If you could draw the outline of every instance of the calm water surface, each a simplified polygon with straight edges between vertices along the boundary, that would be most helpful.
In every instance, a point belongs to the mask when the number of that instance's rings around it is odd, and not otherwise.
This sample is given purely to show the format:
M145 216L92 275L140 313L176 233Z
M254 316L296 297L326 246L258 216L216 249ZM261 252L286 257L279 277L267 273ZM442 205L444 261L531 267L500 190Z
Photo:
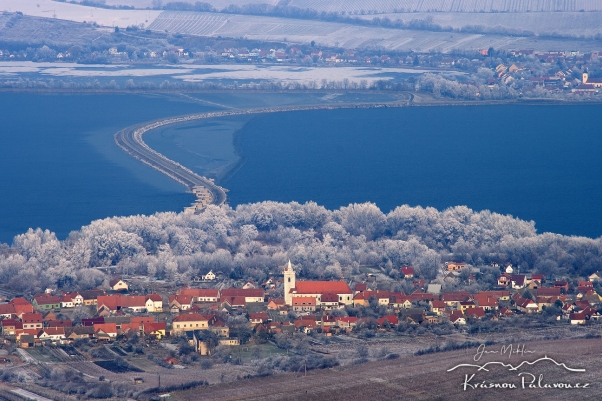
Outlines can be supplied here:
M225 183L231 205L266 200L302 202L312 200L334 209L355 202L374 201L385 213L401 204L432 206L442 209L456 205L466 205L476 210L486 209L535 221L539 231L595 237L602 235L602 136L593 117L600 114L602 106L521 106L423 107L395 109L309 111L268 114L252 118L239 132L239 145L247 160L234 176ZM134 95L48 95L0 93L0 242L11 242L14 235L36 227L53 230L61 238L93 220L116 215L151 214L157 211L180 211L194 199L177 183L126 155L113 142L113 133L128 125L161 117L209 110L212 106L175 99ZM148 139L158 149L195 170L208 161L187 160L194 154L207 158L227 153L222 143L211 140L212 152L208 156L201 145L206 136L199 135L198 149L190 145L195 136L188 130L172 130L168 136L149 133ZM188 149L185 160L179 160L183 146Z
M602 133L594 116L601 115L602 106L503 106L442 107L422 107L395 109L308 111L265 115L255 118L241 132L240 145L248 161L225 185L230 191L228 195L232 205L269 199L283 202L312 200L334 209L354 202L374 201L385 213L402 204L432 206L441 209L456 205L466 205L476 210L486 209L535 221L539 232L550 231L564 234L597 237L602 234Z
M160 97L151 97L135 95L48 95L21 93L0 93L0 242L11 243L14 235L24 232L30 227L54 230L61 239L95 219L118 215L151 214L157 211L180 211L194 199L191 195L185 193L182 186L130 157L113 143L113 134L120 129L135 123L162 117L208 110L202 105Z

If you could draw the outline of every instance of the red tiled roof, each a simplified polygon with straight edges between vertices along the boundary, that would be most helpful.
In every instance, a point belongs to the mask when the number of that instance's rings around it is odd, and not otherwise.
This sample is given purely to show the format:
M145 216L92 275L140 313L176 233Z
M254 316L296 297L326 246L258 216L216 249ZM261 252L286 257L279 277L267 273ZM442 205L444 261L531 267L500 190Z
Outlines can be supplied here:
M112 287L114 286L121 281L123 280L119 278L115 278L111 280L110 279L109 286Z
M9 303L7 304L0 304L0 315L16 314L16 312L15 305Z
M330 292L326 293L323 293L320 298L320 301L323 303L332 303L337 302L339 301L339 297L337 294Z
M246 302L246 298L243 296L238 296L226 297L222 296L221 298L221 302L227 302L232 306L245 306Z
M338 294L351 294L352 292L346 282L342 281L297 281L295 289L298 294L320 294L324 293L331 292Z
M72 321L70 320L52 320L47 322L47 326L50 327L72 327Z
M356 283L355 286L355 291L360 291L358 292L366 291L367 289L367 284L365 283Z
M153 301L154 302L162 302L163 299L162 299L161 295L157 294L150 294L146 295L146 297L147 301L149 299Z
M98 296L97 301L98 308L102 307L103 305L107 307L111 310L117 310L120 308L137 307L141 308L145 307L146 301L145 296L123 296L119 294L104 296Z
M408 266L405 266L401 268L401 272L405 275L407 276L410 275L414 275L415 273L413 268Z
M100 330L101 330L105 333L110 334L117 334L117 330L116 323L97 323L93 325L94 327L94 332L96 333Z
M387 315L377 320L377 323L382 326L383 325L385 320L386 320L392 325L397 325L399 322L397 316L393 315Z
M132 316L129 318L131 323L142 324L150 323L154 323L155 321L154 317L152 316Z
M245 289L229 288L221 291L222 298L241 297L264 297L264 289Z
M469 317L472 316L481 317L485 316L485 312L484 308L480 307L475 307L477 308L472 308L468 309L466 313Z
M65 328L63 327L47 327L38 332L38 336L39 338L42 333L46 333L47 335L54 336L60 335L64 336L65 334Z
M293 297L292 300L293 306L304 306L302 305L311 306L315 306L316 304L316 298L312 297Z
M540 296L558 296L561 294L560 287L551 288L539 287L537 290L537 295Z
M215 289L210 289L190 288L185 288L180 291L180 295L185 295L194 297L213 298L219 298L219 290Z
M38 305L59 304L60 304L60 299L58 296L46 295L43 295L35 297L35 300Z
M43 321L43 317L41 313L26 313L22 315L22 322L25 323L40 323Z
M181 314L172 320L175 322L180 322L199 321L209 321L213 317L201 315L196 313L191 313L193 314Z

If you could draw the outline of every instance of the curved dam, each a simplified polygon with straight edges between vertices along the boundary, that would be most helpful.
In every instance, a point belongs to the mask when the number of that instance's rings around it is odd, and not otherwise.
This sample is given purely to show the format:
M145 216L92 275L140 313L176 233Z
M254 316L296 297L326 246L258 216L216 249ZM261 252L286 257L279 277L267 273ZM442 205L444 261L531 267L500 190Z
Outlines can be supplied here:
M225 189L217 185L212 179L201 176L149 147L143 140L144 133L163 126L203 119L248 114L256 114L291 111L315 110L349 108L368 108L401 107L407 105L412 101L410 100L385 103L371 103L327 105L293 106L272 107L209 112L175 117L148 122L131 126L117 132L114 136L116 144L131 156L150 166L185 186L198 198L192 206L186 208L185 212L195 212L200 211L209 204L220 205L224 204L227 198Z

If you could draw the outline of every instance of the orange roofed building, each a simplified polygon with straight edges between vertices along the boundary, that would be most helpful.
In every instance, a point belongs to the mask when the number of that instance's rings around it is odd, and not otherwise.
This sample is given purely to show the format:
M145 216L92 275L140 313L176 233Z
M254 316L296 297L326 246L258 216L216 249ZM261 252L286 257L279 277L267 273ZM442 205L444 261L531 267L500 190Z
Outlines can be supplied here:
M336 294L340 304L349 305L353 304L353 292L345 281L310 281L296 282L296 275L290 260L284 270L284 287L285 305L293 306L293 297L316 298L316 305L320 305L322 294Z

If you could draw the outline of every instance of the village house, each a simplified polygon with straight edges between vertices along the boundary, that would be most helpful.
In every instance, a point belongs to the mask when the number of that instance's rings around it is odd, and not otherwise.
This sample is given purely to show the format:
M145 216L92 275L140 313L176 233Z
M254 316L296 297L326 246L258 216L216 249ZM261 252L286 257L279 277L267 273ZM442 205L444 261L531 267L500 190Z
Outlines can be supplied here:
M42 294L44 295L39 295L34 297L32 304L36 309L49 310L60 309L61 305L61 301L59 297L46 294Z
M410 297L406 295L402 294L395 294L391 296L390 301L390 306L391 306L396 309L408 309L412 307L412 303Z
M578 313L570 313L569 317L569 321L571 325L585 325L587 319L585 313L581 312L576 312Z
M105 291L96 289L95 290L91 290L83 291L80 293L83 299L83 304L86 306L96 306L97 304L97 297L106 295Z
M267 306L268 310L276 310L280 308L282 306L284 306L284 299L282 298L272 298L268 300Z
M24 330L40 330L43 326L43 317L41 313L27 313L23 314L21 318Z
M10 303L6 303L8 304L0 304L0 317L2 318L9 319L14 316L16 316L16 311L14 305Z
M147 295L146 296L145 304L145 308L148 312L155 313L162 312L163 310L163 300L161 295L157 294L149 294Z
M465 266L466 268L466 263L462 262L453 261L451 262L446 262L445 264L448 271L457 271L463 269Z
M206 274L201 276L201 279L204 281L212 281L216 280L216 276L211 270Z
M449 319L451 323L459 325L465 325L466 323L466 318L464 314L460 311L455 310L457 311L451 311L449 314Z
M179 295L191 296L191 302L208 303L217 303L220 298L220 293L218 289L183 288L179 293Z
M2 329L2 335L7 336L12 336L16 335L17 328L18 329L22 329L22 323L18 321L15 319L4 319L0 321L0 325Z
M413 278L415 273L413 268L410 266L402 266L400 270L402 274L403 274L405 279L409 279Z
M52 328L45 328L40 330L37 337L42 341L47 340L54 342L60 341L65 339L65 327L54 327Z
M63 294L59 296L60 302L60 307L63 308L73 308L76 306L75 305L72 298L70 294Z
M524 313L534 313L539 311L539 307L536 302L530 299L520 297L522 298L519 298L515 301L516 309Z
M192 313L188 314L181 314L173 319L171 335L179 335L183 333L188 331L201 330L207 330L209 327L209 323L213 318L213 317L201 315L197 313Z
M398 317L394 315L388 315L377 319L377 323L379 327L382 327L387 325L392 326L397 326L399 322Z
M93 325L94 333L94 337L99 340L110 341L114 340L117 336L117 327L116 323L99 323Z
M113 278L109 283L109 287L114 291L126 291L130 288L129 287L127 283L121 279L117 278Z
M143 332L145 336L152 337L160 341L166 334L166 322L153 322L151 323L143 323Z
M15 310L15 313L17 317L21 318L24 313L30 313L34 312L34 308L32 304L25 299L21 297L18 297L13 299L10 303L14 306Z
M263 324L268 322L269 321L269 317L267 313L265 312L259 312L255 313L250 313L249 316L249 320L252 326L259 324Z
M112 295L103 295L97 297L97 308L100 312L101 309L106 309L112 313L124 310L130 310L134 312L141 312L146 310L146 300L145 296L124 296L120 294L114 294Z
M169 300L169 308L172 313L177 313L181 311L186 311L190 309L193 301L193 297L188 295L176 294L178 295L170 295Z
M446 306L445 302L437 300L433 300L429 302L431 310L431 311L437 315L441 315L445 312L446 308Z
M298 312L315 312L316 308L316 298L312 297L292 297L292 307L293 311Z
M224 302L226 300L231 300L237 297L242 297L244 300L243 307L244 303L248 303L265 302L265 294L263 289L245 289L229 288L221 290L221 302Z

